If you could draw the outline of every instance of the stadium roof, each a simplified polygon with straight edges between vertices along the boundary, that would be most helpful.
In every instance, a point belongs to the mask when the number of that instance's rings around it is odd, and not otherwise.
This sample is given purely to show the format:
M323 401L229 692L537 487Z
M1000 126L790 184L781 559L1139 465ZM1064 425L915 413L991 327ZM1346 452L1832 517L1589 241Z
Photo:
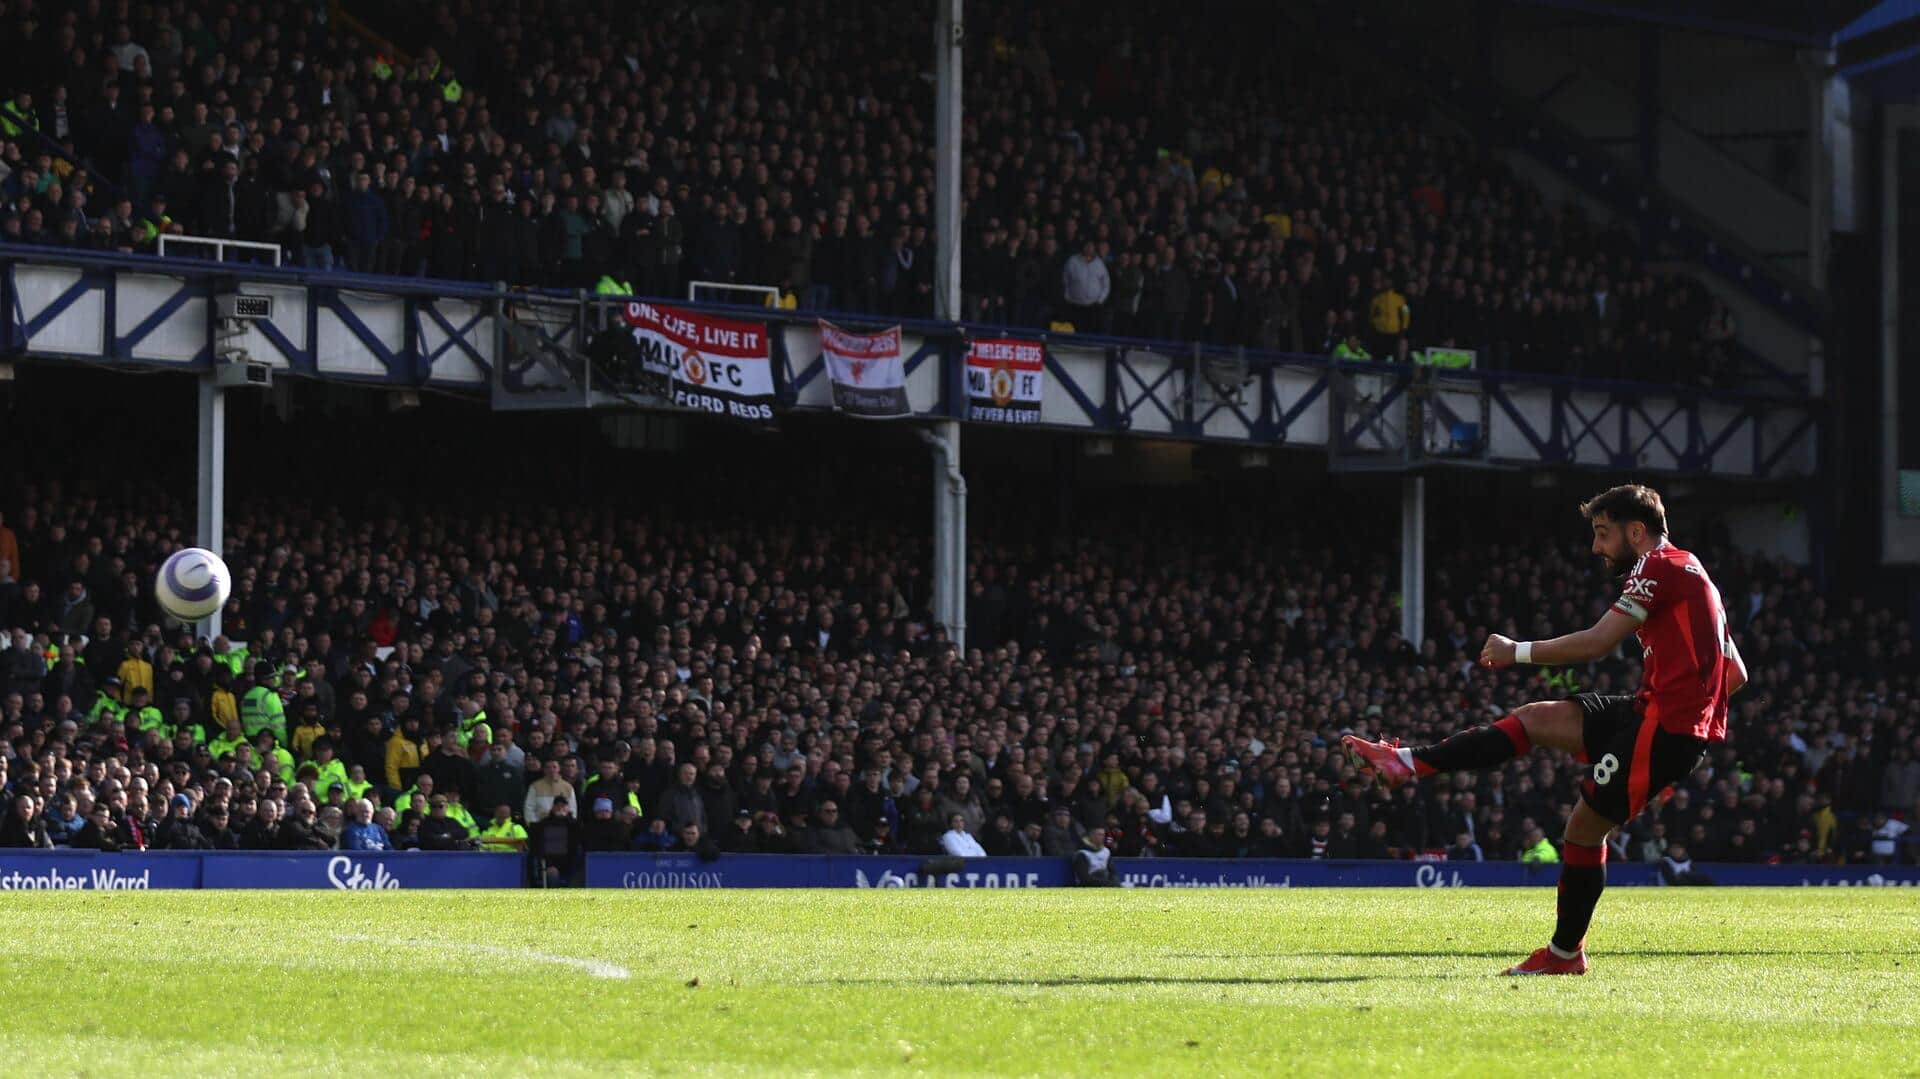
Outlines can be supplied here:
M1668 0L1524 0L1531 5L1762 40L1808 47L1829 47L1874 38L1894 30L1911 34L1913 17L1920 14L1920 0Z

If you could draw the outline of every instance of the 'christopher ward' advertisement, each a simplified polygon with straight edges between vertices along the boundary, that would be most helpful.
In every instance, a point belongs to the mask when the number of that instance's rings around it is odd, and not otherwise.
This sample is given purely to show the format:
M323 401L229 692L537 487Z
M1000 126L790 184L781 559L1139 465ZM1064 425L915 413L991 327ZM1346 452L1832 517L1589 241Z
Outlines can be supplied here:
M623 306L623 318L633 330L645 371L669 379L673 401L680 406L751 423L773 423L775 392L768 336L765 323L740 321L662 305L632 302Z

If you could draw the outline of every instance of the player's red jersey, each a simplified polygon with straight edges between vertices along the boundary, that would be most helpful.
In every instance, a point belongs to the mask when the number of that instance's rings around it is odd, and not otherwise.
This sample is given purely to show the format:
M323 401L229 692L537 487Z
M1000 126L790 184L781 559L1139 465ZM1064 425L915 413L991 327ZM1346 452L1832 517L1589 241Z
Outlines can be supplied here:
M1613 608L1641 622L1637 637L1645 650L1643 680L1638 695L1647 712L1667 732L1718 742L1726 739L1728 700L1727 684L1732 669L1732 647L1720 594L1695 555L1664 542L1639 558Z

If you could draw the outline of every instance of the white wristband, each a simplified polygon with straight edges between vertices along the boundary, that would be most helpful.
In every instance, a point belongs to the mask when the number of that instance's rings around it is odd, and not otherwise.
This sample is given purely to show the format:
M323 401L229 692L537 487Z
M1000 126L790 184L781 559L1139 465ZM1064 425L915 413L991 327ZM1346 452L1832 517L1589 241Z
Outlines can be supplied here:
M1516 642L1515 659L1516 664L1532 664L1532 658L1533 642L1529 641Z

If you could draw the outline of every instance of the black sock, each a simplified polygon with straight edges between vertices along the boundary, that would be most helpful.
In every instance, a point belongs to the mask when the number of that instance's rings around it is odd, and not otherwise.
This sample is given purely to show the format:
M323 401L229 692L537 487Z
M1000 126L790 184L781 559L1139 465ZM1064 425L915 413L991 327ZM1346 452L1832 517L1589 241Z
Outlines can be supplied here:
M1567 842L1563 852L1565 859L1558 889L1557 924L1551 943L1565 953L1573 953L1582 947L1598 900L1604 890L1606 882L1605 846L1587 847Z
M1507 716L1495 724L1481 725L1453 735L1434 745L1411 749L1411 754L1416 761L1434 772L1492 769L1532 749L1524 728L1515 716Z

